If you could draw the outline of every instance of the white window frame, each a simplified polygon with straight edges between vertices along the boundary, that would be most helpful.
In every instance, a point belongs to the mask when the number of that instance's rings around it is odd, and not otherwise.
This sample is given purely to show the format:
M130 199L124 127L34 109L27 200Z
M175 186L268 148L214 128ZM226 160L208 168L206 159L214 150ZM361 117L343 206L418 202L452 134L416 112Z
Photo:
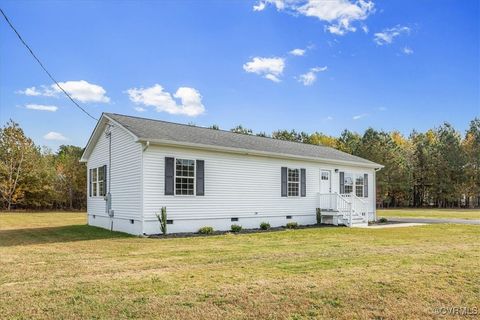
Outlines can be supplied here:
M364 178L364 174L357 174L359 173L355 174L354 185L354 193L357 197L364 198L364 193L365 195L364 188L364 182L365 184ZM357 195L357 187L361 187L362 189L362 195L360 196ZM360 178L362 179L362 183L361 185L357 185L357 179Z
M196 167L196 160L193 159L176 157L174 159L174 196L179 197L195 197L196 195L196 176L197 172ZM177 180L177 174L176 161L179 160L186 160L193 161L194 173L193 177L185 176L178 176L180 178L193 178L193 194L189 195L190 194L177 194L176 180Z
M348 172L344 172L344 193L347 194L354 194L355 188L355 174L353 173ZM350 185L346 183L347 179L347 176L351 178L352 180L352 184ZM346 192L347 186L352 187L352 191L350 192Z
M100 169L104 166L99 166L101 167L90 168L89 171L91 178L89 176L89 178L93 182L89 186L91 193L91 198L95 197L96 198L101 197L105 197L104 196L100 194L100 183L98 182L103 182L103 188L105 188L106 176L103 177L103 180L99 180L99 173ZM97 178L96 179L95 181L93 177ZM95 175L93 175L93 172L95 172ZM93 188L95 184L96 188ZM105 193L106 195L106 189L105 191L104 189Z
M344 172L344 194L352 194L360 198L367 198L369 197L365 197L365 185L364 177L365 173L360 173ZM346 183L347 176L352 178L352 183L351 188L352 186L352 191L350 192L346 192L346 186L351 186ZM356 192L357 190L357 186L360 187L361 185L362 189L362 196L358 196ZM360 186L357 183L357 177L361 177L363 182Z
M287 197L292 197L297 198L295 197L300 197L301 192L300 187L301 189L301 172L300 168L287 168ZM290 195L289 189L289 185L292 184L297 184L298 188L297 189L298 192L297 195ZM290 177L289 172L291 170L297 170L298 174L298 181L290 181Z

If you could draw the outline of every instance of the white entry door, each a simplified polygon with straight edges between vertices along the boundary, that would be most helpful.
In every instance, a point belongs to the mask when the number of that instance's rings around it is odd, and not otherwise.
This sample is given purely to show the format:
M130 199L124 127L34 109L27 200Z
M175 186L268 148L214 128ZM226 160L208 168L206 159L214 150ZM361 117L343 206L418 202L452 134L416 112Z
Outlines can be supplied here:
M320 193L322 194L326 194L331 193L331 172L328 170L321 170L320 173Z
M332 206L332 200L330 195L331 191L331 172L328 170L320 170L320 208L322 209L326 209L330 210L333 209Z

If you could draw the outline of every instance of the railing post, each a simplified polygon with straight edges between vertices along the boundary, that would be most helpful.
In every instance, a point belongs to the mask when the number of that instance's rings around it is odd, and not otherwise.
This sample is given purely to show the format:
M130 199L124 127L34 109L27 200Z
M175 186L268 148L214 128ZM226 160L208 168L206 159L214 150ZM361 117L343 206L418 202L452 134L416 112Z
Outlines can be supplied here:
M349 227L352 227L352 203L349 204L350 207L349 210L350 208L349 213Z

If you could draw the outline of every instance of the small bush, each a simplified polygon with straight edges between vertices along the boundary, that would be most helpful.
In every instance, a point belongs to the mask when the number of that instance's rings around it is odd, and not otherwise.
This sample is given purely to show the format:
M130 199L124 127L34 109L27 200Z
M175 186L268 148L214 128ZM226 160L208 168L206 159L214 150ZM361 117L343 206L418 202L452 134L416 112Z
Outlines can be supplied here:
M298 223L296 222L290 222L286 224L286 228L289 229L296 229L298 227Z
M269 228L271 227L270 224L268 222L262 222L260 225L260 229L265 230L271 229Z
M321 224L321 210L320 208L316 208L316 220L318 225Z
M383 217L382 217L377 221L380 223L384 223L388 222L387 218Z
M234 224L232 225L231 226L231 231L236 233L241 231L242 230L242 226Z
M201 227L198 231L198 233L203 234L209 234L213 233L214 230L213 227L207 226L203 226L205 227Z
M161 209L161 213L156 213L156 215L160 225L160 229L163 235L164 233L164 236L167 232L167 211L166 207L162 207Z

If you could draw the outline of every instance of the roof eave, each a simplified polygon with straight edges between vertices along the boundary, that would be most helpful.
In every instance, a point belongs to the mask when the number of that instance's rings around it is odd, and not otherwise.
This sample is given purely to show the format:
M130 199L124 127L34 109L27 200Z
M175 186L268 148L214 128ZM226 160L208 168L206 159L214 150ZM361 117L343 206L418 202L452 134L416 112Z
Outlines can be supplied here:
M220 151L230 153L253 155L276 158L299 160L303 160L333 164L340 164L366 168L379 169L383 168L385 166L375 163L367 163L343 160L337 160L325 158L303 156L271 152L239 148L217 146L195 143L183 142L161 139L155 139L139 138L135 141L142 142L147 142L160 145L183 147L187 147L195 149L202 149L214 151Z
M95 127L89 139L82 155L79 161L82 162L87 162L102 131L102 130L109 121L114 125L120 127L130 134L136 142L138 138L132 131L128 129L120 123L109 116L105 113L102 114Z

